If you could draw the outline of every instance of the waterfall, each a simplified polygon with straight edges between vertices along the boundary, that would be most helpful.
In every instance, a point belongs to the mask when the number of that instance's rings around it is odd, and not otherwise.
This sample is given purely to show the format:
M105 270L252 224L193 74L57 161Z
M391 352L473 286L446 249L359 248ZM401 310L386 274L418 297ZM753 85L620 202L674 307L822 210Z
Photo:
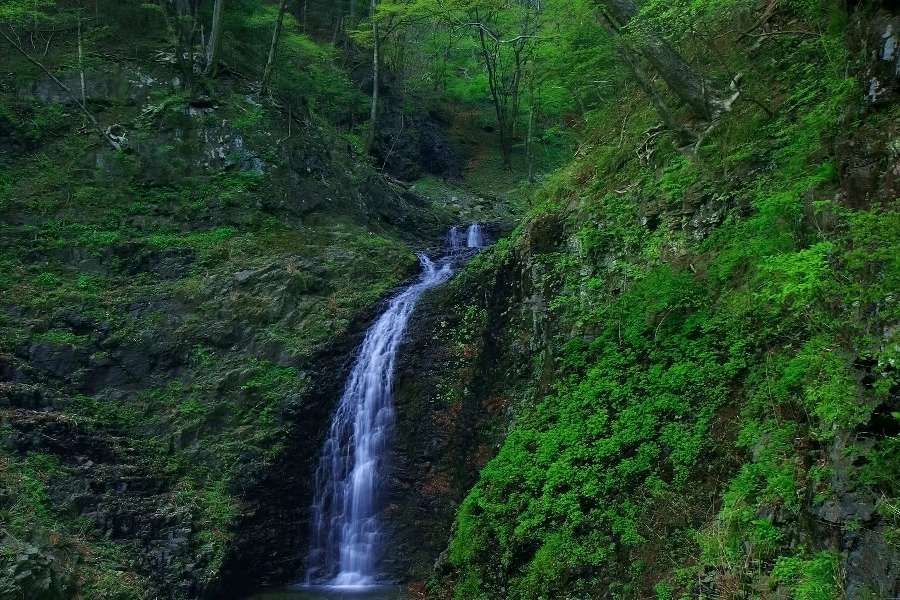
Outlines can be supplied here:
M486 244L482 228L479 223L474 223L469 226L467 233L467 241L466 246L469 248L483 248Z
M458 254L467 244L467 240L464 240L462 230L457 226L452 226L448 234L448 247L451 254Z
M419 256L422 269L419 279L392 299L385 311L368 330L334 415L315 476L315 496L312 508L312 535L306 582L336 586L363 587L378 583L378 565L381 554L382 529L379 522L391 432L394 422L392 391L396 356L411 314L422 293L450 279L453 268L453 240L462 238L451 230L449 240L451 256L434 262L424 255Z
M459 226L452 226L448 234L448 246L451 254L458 254L467 249L480 249L486 246L486 239L481 225L477 223L473 223L465 230L465 234Z

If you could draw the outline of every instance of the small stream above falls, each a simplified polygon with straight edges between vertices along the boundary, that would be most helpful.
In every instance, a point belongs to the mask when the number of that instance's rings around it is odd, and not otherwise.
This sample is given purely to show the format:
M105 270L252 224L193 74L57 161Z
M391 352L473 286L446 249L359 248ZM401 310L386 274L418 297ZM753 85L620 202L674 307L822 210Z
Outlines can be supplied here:
M332 420L315 475L315 495L311 510L311 539L304 584L295 590L264 598L291 598L312 600L360 597L375 600L394 600L403 591L391 586L380 565L387 552L384 526L380 521L389 469L388 459L395 418L392 393L397 353L406 332L410 317L422 293L449 280L458 264L474 251L487 245L481 225L474 224L465 229L454 226L447 234L447 255L434 260L423 254L419 255L422 271L417 281L402 290L390 300L386 309L368 329Z

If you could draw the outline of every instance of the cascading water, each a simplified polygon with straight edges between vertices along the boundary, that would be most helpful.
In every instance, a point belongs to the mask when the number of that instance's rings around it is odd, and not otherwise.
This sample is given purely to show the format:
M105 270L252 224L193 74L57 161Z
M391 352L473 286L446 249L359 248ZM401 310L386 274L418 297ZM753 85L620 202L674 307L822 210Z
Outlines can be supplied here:
M448 246L451 254L456 254L463 250L467 246L467 241L461 229L457 226L452 226L448 234Z
M469 226L465 232L458 226L452 226L448 234L448 246L451 254L457 254L467 249L478 249L483 248L487 245L485 236L481 224L474 223Z
M470 225L467 232L467 242L466 244L468 248L483 248L486 244L485 236L479 223L475 223Z
M312 535L306 583L345 587L366 587L377 583L382 533L378 515L381 510L383 485L387 471L388 444L394 421L392 393L396 355L415 305L424 292L443 283L452 275L454 262L464 247L481 249L485 241L479 225L469 226L464 240L462 231L455 226L448 234L449 255L435 262L420 254L422 272L417 282L406 288L390 301L388 308L368 330L332 421L315 476L316 493L312 509Z

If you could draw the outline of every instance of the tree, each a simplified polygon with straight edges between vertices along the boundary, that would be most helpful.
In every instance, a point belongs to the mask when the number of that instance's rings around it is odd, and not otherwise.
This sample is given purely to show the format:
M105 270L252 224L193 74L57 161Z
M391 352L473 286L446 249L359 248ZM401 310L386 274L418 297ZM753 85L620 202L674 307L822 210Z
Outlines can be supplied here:
M527 66L530 62L534 44L538 38L540 5L527 3L500 13L497 6L475 6L471 13L474 18L469 24L476 33L488 79L488 84L497 119L501 155L505 166L511 169L512 144L520 114L520 96L524 80L528 74ZM501 25L506 25L506 31L501 30Z
M430 84L432 92L443 88L450 72L451 55L460 49L470 63L473 51L476 63L455 66L466 73L474 67L483 69L486 89L480 90L490 101L496 119L500 153L506 167L511 168L513 144L522 112L523 90L527 89L535 48L542 40L543 0L382 0L379 4L377 31L374 51L383 56L381 45L389 40L394 32L408 32L427 23L431 25L430 38L444 42L434 48L430 69L434 77ZM392 42L402 44L402 34L397 34Z
M361 43L366 45L371 41L372 49L372 90L369 126L365 141L366 152L372 152L378 132L378 121L382 65L384 60L383 45L393 36L403 37L397 33L406 30L414 23L423 21L434 9L433 0L390 0L380 3L376 0L370 0L370 31L355 31L351 34Z
M436 19L443 21L449 30L467 31L474 43L479 60L486 76L488 94L495 113L501 155L505 166L511 168L513 142L521 113L521 97L529 73L535 47L541 40L543 2L539 0L448 0L434 3L430 7ZM449 38L452 44L453 37L452 33Z
M17 28L26 23L36 24L40 21L50 21L73 18L73 14L54 15L53 19L47 11L54 9L52 1L36 0L28 3L20 2L0 2L0 36L18 53L48 76L80 109L97 133L115 150L121 150L120 143L105 130L87 106L84 91L84 75L81 69L81 93L77 94L41 62L29 54L21 43ZM81 28L81 15L76 13L78 38L78 59L80 70L82 65Z
M283 26L283 23L287 5L287 0L281 0L280 2L278 14L265 67L261 84L260 95L265 94L268 89L271 79L276 57L278 44Z
M217 63L217 56L221 38L222 31L222 23L223 11L225 0L215 0L211 25L209 42L208 42L206 58L205 75L210 76L215 74Z
M378 19L376 18L377 0L371 0L371 13L373 44L373 55L372 66L373 82L372 95L370 109L370 124L365 146L367 152L371 152L377 133L377 124L380 76L380 42L378 26Z
M175 58L181 74L180 80L182 88L189 91L193 89L194 71L194 52L199 24L198 15L200 0L174 0L174 7L176 12L175 27L176 42L175 49Z

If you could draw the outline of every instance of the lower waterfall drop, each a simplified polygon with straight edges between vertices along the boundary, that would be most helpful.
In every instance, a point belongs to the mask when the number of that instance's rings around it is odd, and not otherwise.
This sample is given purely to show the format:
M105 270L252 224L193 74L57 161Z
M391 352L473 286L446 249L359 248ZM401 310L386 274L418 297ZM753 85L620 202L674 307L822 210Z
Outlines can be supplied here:
M479 249L486 246L486 240L481 225L477 223L474 223L468 227L466 246L471 249Z
M387 476L387 459L394 414L392 391L397 353L416 303L424 292L447 281L453 273L454 261L459 258L462 232L455 227L448 235L449 255L434 262L423 254L419 255L422 271L419 279L390 300L388 307L367 332L332 420L315 476L315 496L311 511L311 540L305 584L354 588L380 585L378 567L382 552L382 529L378 518L382 507L384 481ZM475 231L470 226L466 240L468 248L479 248L485 243L479 226Z

